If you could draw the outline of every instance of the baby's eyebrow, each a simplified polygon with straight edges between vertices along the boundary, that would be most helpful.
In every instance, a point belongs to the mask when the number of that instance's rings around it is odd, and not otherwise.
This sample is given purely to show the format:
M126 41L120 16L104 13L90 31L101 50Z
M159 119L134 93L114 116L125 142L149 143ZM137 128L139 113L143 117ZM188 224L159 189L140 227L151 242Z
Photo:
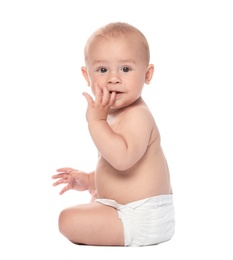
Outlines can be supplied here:
M119 61L122 63L131 63L135 64L137 62L133 59L123 59Z
M132 64L136 64L136 61L133 59L122 59L117 62L119 63L127 64L131 63ZM99 64L108 63L108 61L106 60L94 60L93 63L94 65Z
M107 63L107 60L94 60L93 64L103 63Z

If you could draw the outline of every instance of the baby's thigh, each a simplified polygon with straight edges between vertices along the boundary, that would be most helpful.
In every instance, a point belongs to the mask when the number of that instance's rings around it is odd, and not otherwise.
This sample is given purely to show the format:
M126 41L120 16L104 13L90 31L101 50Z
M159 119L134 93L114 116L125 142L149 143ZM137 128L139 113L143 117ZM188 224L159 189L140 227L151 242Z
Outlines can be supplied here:
M124 245L124 237L123 226L121 221L118 216L116 209L99 203L93 203L80 205L68 208L62 211L59 217L59 224L60 232L65 236L71 241L75 243L83 244L96 245L116 245L120 246Z

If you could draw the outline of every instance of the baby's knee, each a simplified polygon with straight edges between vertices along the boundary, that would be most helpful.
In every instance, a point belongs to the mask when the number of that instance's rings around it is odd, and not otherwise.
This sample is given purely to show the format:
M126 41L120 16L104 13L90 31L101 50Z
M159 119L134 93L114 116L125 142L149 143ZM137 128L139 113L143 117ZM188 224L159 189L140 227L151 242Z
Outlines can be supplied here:
M58 223L59 230L63 235L67 237L69 233L70 225L71 227L70 223L71 224L69 220L70 218L70 213L69 209L66 209L62 210L59 216Z
M68 208L63 210L62 210L59 216L58 223L60 233L66 237L67 239L76 244L81 244L80 239L80 233L79 226L77 223L79 216L79 215L75 209L73 208Z

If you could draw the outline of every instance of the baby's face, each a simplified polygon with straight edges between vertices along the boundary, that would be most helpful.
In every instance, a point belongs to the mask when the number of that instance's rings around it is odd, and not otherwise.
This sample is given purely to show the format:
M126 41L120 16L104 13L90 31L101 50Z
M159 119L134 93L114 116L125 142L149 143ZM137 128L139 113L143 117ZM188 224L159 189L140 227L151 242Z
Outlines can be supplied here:
M88 50L86 64L86 72L82 72L87 75L84 75L94 94L95 94L94 83L97 83L101 87L105 85L109 90L110 94L112 91L117 92L116 99L114 106L116 108L124 107L132 103L141 96L141 92L145 83L149 83L146 78L148 68L141 44L137 41L132 39L128 39L125 37L111 39L101 38L92 43Z

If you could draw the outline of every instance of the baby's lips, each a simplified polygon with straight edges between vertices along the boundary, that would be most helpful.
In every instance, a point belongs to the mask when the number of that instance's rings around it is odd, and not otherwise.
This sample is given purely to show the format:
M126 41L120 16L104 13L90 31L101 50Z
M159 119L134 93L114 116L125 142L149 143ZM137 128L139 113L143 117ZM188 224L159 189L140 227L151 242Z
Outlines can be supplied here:
M108 92L111 94L114 92L117 94L119 94L123 92L113 90Z

